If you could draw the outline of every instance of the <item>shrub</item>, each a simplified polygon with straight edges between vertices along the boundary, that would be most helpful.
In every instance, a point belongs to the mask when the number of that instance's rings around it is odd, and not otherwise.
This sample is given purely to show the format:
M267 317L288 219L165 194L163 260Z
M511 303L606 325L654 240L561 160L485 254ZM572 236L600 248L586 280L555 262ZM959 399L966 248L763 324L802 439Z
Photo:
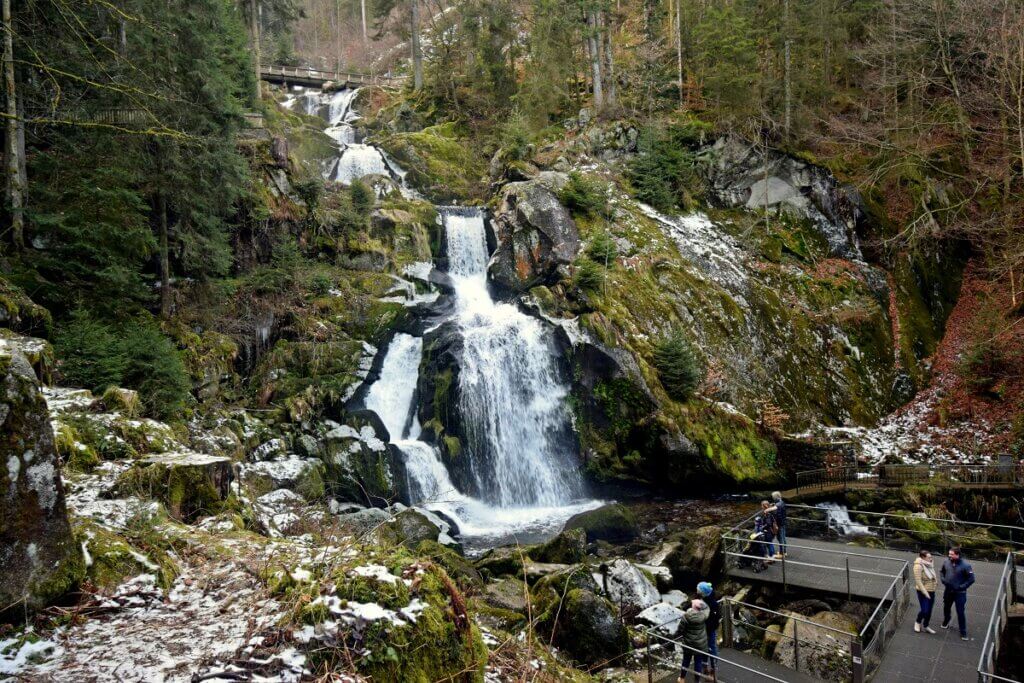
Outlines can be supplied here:
M577 262L575 266L574 277L574 283L580 290L595 292L599 290L604 281L605 274L602 268L595 262L585 258Z
M560 199L570 210L575 216L584 216L592 218L601 217L608 217L610 213L607 198L601 185L577 172L571 172L569 176L569 181L560 192Z
M627 176L632 186L636 198L660 211L669 212L688 203L687 185L694 181L694 155L687 147L693 144L693 134L690 126L677 126L664 130L649 128L641 133L639 152L630 162L627 169Z
M614 241L607 232L602 232L595 237L587 248L587 255L595 262L605 265L611 265L616 259L618 254L618 250Z
M654 353L654 362L661 383L670 397L678 401L685 401L689 399L702 379L699 364L690 344L679 330L675 330L657 343Z
M526 159L530 154L530 128L525 118L517 108L511 114L499 130L499 142L504 160L509 161L520 161Z
M190 382L178 349L159 329L153 319L148 317L125 322L107 321L93 317L81 308L74 312L67 323L59 327L54 341L55 349L61 361L61 373L66 384L85 387L99 394L112 385L136 389L143 406L148 414L164 418L176 416L184 408L190 388Z
M318 207L324 192L324 184L322 179L318 177L312 177L294 183L294 188L299 197L306 203L310 211L315 211Z
M352 204L357 213L364 216L369 214L373 208L376 201L376 197L372 189L359 179L355 179L349 187L349 192Z

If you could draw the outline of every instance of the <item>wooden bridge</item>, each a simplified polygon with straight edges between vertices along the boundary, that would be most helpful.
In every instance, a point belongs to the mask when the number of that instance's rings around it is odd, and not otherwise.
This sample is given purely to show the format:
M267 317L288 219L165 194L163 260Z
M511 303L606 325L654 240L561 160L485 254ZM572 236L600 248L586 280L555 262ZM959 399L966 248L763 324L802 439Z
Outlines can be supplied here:
M260 70L261 79L268 82L309 87L321 88L328 84L334 85L340 88L352 88L370 85L376 85L398 87L405 83L406 78L396 76L360 73L356 72L321 70L308 67L297 67L282 65L261 65Z

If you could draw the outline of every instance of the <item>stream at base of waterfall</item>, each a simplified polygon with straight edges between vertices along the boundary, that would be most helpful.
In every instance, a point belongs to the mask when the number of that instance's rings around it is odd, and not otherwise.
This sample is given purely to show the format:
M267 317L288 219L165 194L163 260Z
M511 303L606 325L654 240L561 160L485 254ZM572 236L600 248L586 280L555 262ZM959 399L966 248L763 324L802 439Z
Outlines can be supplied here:
M434 445L422 440L415 395L424 340L399 332L389 344L378 379L368 390L363 404L381 418L395 446L404 456L410 502L443 514L457 524L463 544L470 550L516 542L533 543L557 533L570 516L601 505L601 501L586 498L584 485L571 448L572 428L567 404L568 388L559 373L551 331L511 303L495 302L487 288L488 249L482 210L453 207L436 207L444 225L449 264L448 273L454 286L454 317L463 348L459 371L459 410L466 431L463 456L468 459L474 495L458 490ZM360 116L353 108L359 90L343 90L330 93L294 87L284 104L289 108L326 119L325 133L337 143L339 156L323 169L324 179L347 184L365 176L379 175L391 178L406 197L418 196L404 183L405 172L379 148L359 142L354 123Z

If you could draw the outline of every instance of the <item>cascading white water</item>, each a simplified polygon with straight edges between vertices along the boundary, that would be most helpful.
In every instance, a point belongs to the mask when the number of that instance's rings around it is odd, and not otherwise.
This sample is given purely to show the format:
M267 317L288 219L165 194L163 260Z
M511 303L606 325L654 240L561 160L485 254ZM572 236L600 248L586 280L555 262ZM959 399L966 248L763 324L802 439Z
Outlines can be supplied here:
M567 454L558 448L569 427L564 401L567 391L557 375L554 349L543 326L514 307L492 301L487 289L486 268L488 257L482 215L476 211L442 209L456 300L456 319L468 355L460 368L460 390L464 424L477 423L462 455L469 458L481 497L475 499L457 490L436 447L419 440L422 431L415 411L415 396L423 339L397 333L386 351L379 378L368 390L363 404L377 413L390 433L392 445L403 454L411 502L445 514L456 523L467 548L481 548L515 539L530 543L556 532L568 517L599 505L600 501L578 499L583 485Z
M854 522L850 518L848 509L843 505L830 502L817 503L817 507L826 512L826 520L828 528L834 529L842 535L847 536L855 536L874 535L868 526Z
M464 451L468 453L477 488L484 499L502 507L533 505L556 506L578 497L582 489L581 478L569 455L568 446L571 442L570 419L566 405L567 389L558 372L556 351L551 336L541 323L510 304L495 302L488 291L486 277L488 254L482 212L473 211L443 214L450 275L454 285L459 330L463 338L463 353L459 374L459 406L466 435Z
M377 147L357 142L356 129L351 125L361 117L352 107L360 89L348 89L329 93L299 88L294 90L283 103L287 108L300 109L310 115L324 115L329 125L324 132L338 144L339 156L322 172L325 179L347 184L370 175L380 175L396 180L403 194L415 196L414 192L404 185L405 173Z

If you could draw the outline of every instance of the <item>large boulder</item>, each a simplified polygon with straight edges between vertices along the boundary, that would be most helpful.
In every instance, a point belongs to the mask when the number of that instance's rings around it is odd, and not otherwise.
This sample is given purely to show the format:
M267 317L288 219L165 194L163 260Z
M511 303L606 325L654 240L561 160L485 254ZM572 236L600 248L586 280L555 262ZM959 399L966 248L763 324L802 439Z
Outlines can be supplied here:
M657 588L640 569L625 559L619 558L605 566L605 579L609 598L622 609L634 612L640 612L660 602L661 598Z
M822 681L848 681L851 675L850 641L857 633L856 623L848 616L839 612L825 611L810 617L811 621L823 627L800 623L798 628L794 619L787 619L774 650L773 659L789 668L805 672ZM799 651L794 646L794 635L800 638ZM847 637L831 629L836 629L851 635Z
M767 153L760 147L736 136L724 136L700 152L711 160L704 168L713 198L723 206L756 209L780 209L800 219L808 220L826 240L831 256L858 260L861 256L856 236L857 228L866 218L862 200L854 187L840 184L829 170L773 150Z
M630 649L630 641L627 629L618 616L613 605L607 600L588 590L574 588L569 590L561 601L551 605L542 617L538 626L542 636L564 651L580 664L593 665L616 660Z
M670 638L675 636L679 628L684 612L677 607L664 602L660 602L645 609L635 616L637 622L653 628L660 635Z
M53 431L38 381L27 358L13 346L0 342L0 376L3 386L0 404L0 547L0 619L16 618L41 607L64 593L84 576L85 565L69 524Z
M172 516L183 521L192 521L201 516L215 514L222 510L230 492L230 485L234 477L232 462L229 458L185 451L153 454L138 461L133 467L121 474L108 494L113 497L134 496L154 498L164 503Z
M523 292L534 286L552 281L559 266L569 265L576 256L580 243L577 227L569 212L560 202L555 192L541 179L507 184L503 190L499 205L493 217L493 226L499 243L490 268L490 275L497 284L514 292Z
M627 542L633 540L638 534L638 526L634 515L629 509L620 504L609 504L596 509L580 513L570 518L564 525L564 530L582 529L586 534L587 541L592 542L600 540L612 542Z
M545 543L530 552L530 558L538 562L550 563L573 564L583 562L586 557L586 534L584 530L579 528L564 531Z
M663 563L670 571L676 585L687 591L693 591L699 581L717 581L724 567L724 558L721 546L721 537L724 530L720 527L711 525L689 530L684 533L678 545L668 554Z
M328 492L340 500L381 507L400 497L404 473L401 468L401 457L388 444L390 438L385 427L374 414L367 412L349 420L349 424L341 425L331 422L331 428L323 435L320 444L326 469L324 482Z

